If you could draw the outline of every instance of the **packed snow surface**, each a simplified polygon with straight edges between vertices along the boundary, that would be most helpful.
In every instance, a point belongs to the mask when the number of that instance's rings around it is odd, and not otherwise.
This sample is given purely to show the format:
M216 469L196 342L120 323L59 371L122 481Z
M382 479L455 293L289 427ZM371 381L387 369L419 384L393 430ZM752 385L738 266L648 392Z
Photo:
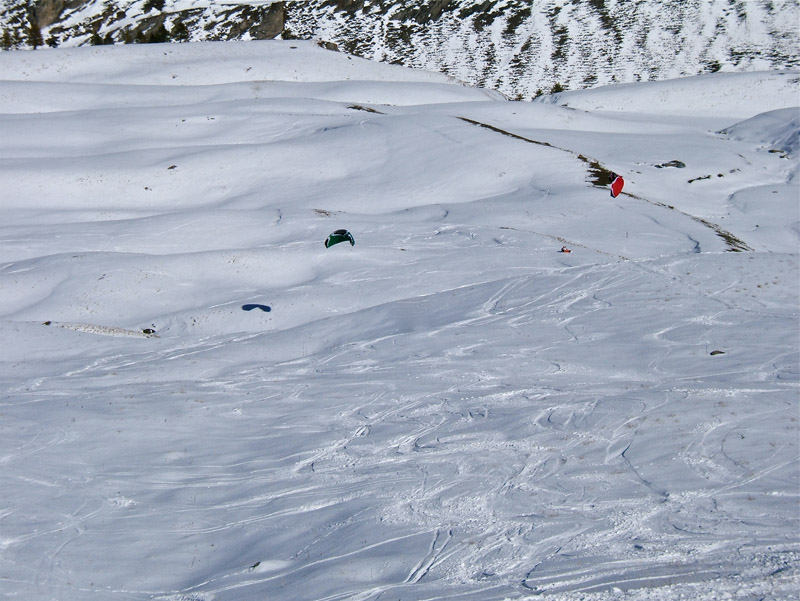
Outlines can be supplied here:
M723 74L560 95L535 103L515 103L437 75L371 63L301 41L84 48L0 54L0 391L0 588L5 598L61 601L424 600L790 599L800 583L799 304L798 73ZM326 236L344 227L356 242L324 248ZM623 174L626 188L615 200L607 192L609 172Z

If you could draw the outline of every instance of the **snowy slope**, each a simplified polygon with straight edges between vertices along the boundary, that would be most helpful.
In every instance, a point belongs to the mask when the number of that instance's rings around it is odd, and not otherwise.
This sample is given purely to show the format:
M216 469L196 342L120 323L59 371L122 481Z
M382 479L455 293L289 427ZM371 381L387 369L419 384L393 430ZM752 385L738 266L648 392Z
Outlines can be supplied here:
M0 4L0 38L3 47L68 46L129 43L294 38L323 40L349 53L379 61L447 73L473 85L498 90L512 98L528 99L559 86L574 90L616 83L662 80L720 71L739 72L800 68L800 3L796 0L458 0L396 0L388 3L369 0L259 0L212 2L208 0L42 0L6 0ZM41 41L30 35L32 22L41 32Z
M433 74L372 63L303 42L253 42L245 44L147 45L0 54L0 336L0 590L9 598L193 601L433 599L790 599L800 583L798 408L800 345L797 73L753 73L762 95L736 94L751 85L724 75L566 94L538 103L513 103ZM610 170L626 177L624 194L612 200L606 187ZM326 235L343 227L357 242L324 248ZM689 95L713 98L715 111L693 110Z

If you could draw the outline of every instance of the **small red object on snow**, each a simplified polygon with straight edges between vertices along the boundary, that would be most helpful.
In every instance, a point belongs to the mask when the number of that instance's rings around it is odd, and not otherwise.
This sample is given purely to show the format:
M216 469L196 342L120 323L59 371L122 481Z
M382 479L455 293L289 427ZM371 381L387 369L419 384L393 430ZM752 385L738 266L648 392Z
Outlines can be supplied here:
M619 195L623 188L624 184L624 180L620 175L616 175L611 184L611 195L614 199Z
M572 250L566 247L567 246L562 246L561 251L559 252L566 253L570 253L571 251Z

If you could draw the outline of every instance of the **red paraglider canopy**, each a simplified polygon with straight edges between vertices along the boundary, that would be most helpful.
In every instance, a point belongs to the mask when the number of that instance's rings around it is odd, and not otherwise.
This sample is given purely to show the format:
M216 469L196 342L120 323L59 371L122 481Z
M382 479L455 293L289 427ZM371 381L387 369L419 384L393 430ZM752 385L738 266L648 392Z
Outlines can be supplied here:
M611 197L616 198L621 192L624 185L624 180L621 176L617 175L612 175L611 192Z

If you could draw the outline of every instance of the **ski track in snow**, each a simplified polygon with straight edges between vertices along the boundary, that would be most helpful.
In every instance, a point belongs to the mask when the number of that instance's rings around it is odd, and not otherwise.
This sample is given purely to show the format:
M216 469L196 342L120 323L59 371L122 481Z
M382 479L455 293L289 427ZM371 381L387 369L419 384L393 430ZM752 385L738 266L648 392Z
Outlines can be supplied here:
M0 163L0 178L8 195L0 228L0 329L3 337L0 409L0 587L24 598L214 601L272 598L301 600L456 599L462 601L538 597L553 599L783 598L800 583L798 527L798 218L785 210L797 197L797 160L753 139L761 126L739 126L735 139L709 133L725 116L684 121L648 113L648 97L628 99L630 114L488 100L484 93L427 79L386 84L382 69L333 58L337 83L246 82L203 87L204 61L195 64L197 85L103 85L101 61L91 82L69 81L73 52L53 56L40 81L4 81L2 121L10 136ZM628 174L629 195L612 200L593 178L593 163ZM357 244L323 248L324 237L343 226L354 232ZM296 74L322 50L303 43L297 50ZM253 44L255 55L230 56L245 65L282 46ZM41 84L54 92L23 111ZM728 252L733 237L744 240L751 252ZM697 174L723 172L725 177L689 183ZM162 76L170 71L169 56L153 67ZM121 54L158 52L142 47L117 49ZM686 168L662 167L675 158Z

